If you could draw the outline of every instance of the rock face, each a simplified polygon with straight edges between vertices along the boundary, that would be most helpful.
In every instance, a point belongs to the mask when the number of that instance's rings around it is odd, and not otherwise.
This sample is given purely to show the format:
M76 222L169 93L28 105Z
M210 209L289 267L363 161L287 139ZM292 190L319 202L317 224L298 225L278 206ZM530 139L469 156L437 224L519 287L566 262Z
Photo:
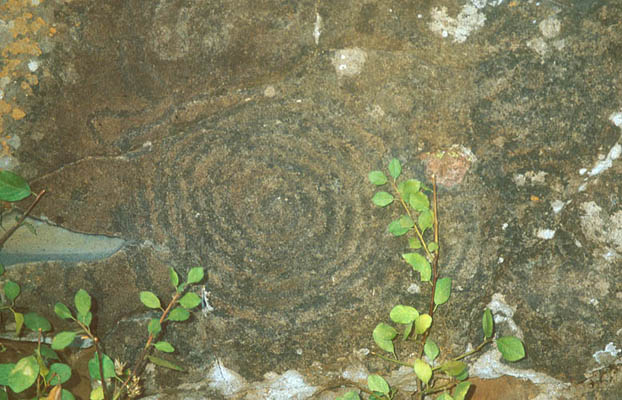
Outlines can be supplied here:
M563 2L442 1L438 6L420 2L292 1L50 1L28 8L54 29L54 37L39 38L44 55L18 55L12 42L28 33L0 32L6 54L18 60L16 71L36 60L37 89L28 97L7 74L2 90L27 117L11 118L15 105L3 107L4 133L22 139L12 153L34 188L50 191L32 215L74 232L103 235L123 240L123 248L104 260L48 261L10 266L8 276L25 284L21 301L47 316L56 300L69 303L77 288L87 289L97 302L97 330L112 354L130 360L144 342L146 314L138 300L138 291L149 289L168 298L168 265L183 274L194 265L206 267L212 312L166 332L189 374L154 372L147 381L149 391L205 398L333 398L338 391L326 391L345 370L355 382L387 365L364 354L373 346L371 331L397 302L425 308L427 291L411 290L417 278L399 257L406 244L386 234L386 225L394 216L390 210L373 208L367 173L398 156L410 176L423 180L438 176L443 274L454 278L453 298L435 322L435 336L447 354L458 354L481 340L480 315L485 306L496 312L498 332L520 336L529 354L525 360L507 367L490 352L482 356L472 371L484 379L507 375L532 381L524 388L525 398L548 392L553 398L590 393L601 399L618 392L622 318L622 213L621 209L622 77L622 9L617 2ZM589 387L581 384L601 376L600 383Z

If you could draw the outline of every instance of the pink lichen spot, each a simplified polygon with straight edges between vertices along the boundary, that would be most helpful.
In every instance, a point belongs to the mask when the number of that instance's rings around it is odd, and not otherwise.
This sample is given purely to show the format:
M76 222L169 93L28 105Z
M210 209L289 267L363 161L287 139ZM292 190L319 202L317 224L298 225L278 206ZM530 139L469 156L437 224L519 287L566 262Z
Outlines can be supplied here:
M433 152L423 153L420 157L426 164L426 178L431 181L435 175L437 184L447 187L451 187L459 184L463 181L464 177L471 166L477 159L470 150L462 146L454 145L446 150L440 150Z

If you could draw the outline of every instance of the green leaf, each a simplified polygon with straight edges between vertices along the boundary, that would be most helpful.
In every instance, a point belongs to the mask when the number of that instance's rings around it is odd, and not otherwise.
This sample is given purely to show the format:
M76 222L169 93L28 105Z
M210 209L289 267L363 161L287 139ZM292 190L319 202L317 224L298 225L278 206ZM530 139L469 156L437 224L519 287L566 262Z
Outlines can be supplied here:
M24 315L21 313L14 311L13 312L13 313L15 321L15 335L19 337L21 330L24 323Z
M389 171L394 180L398 178L400 175L402 170L400 161L398 159L394 158L390 161L390 162L388 166Z
M78 314L77 319L82 323L87 326L90 326L90 324L92 320L92 314L90 311L85 314Z
M24 315L24 323L28 329L37 332L40 328L43 333L51 330L51 325L47 319L41 316L35 312L31 312Z
M416 334L423 334L431 325L432 321L432 317L428 314L422 314L416 319L415 324L415 330Z
M368 177L370 182L375 185L379 186L384 184L387 183L387 179L385 175L382 171L376 170L374 170L369 173Z
M406 324L410 324L418 318L419 314L417 310L414 307L402 305L397 305L390 311L390 316L391 320L397 323Z
M40 348L40 352L41 356L47 359L60 360L60 359L57 353L50 348L48 344L42 344Z
M177 288L179 284L179 279L178 275L175 270L171 267L169 269L169 273L170 281L173 287L173 288L177 289Z
M413 323L406 324L404 328L403 336L402 340L406 340L409 336L411 332L414 325L414 321Z
M394 199L394 197L389 193L385 191L380 191L376 193L375 193L373 197L372 196L372 201L375 205L380 207L384 207L392 203Z
M460 382L456 387L454 391L454 400L465 400L466 397L469 391L471 384L470 382Z
M11 371L15 365L14 363L2 363L4 364L0 364L0 386L8 386L8 377Z
M519 360L525 357L525 353L524 348L522 342L518 338L511 336L506 336L500 338L496 340L497 346L503 357L507 361L514 362Z
M161 325L159 320L154 318L155 319L151 319L148 325L148 331L151 335L155 337L156 336L161 332Z
M27 182L20 176L8 170L2 170L0 173L0 200L10 202L14 202L19 201L31 195L31 190Z
M398 186L398 191L403 199L407 202L411 194L419 192L420 186L420 181L414 179L410 179L400 183Z
M6 391L1 389L0 390L0 400L9 400L8 397L8 395Z
M29 356L21 359L15 364L8 376L8 385L14 393L20 393L34 384L39 372L39 364L34 356Z
M409 243L409 247L412 249L419 249L422 247L421 243L418 238L414 237L412 237L408 239Z
M157 350L168 353L174 352L174 347L169 343L164 341L160 341L154 344L154 345Z
M427 229L432 227L433 225L433 213L429 209L421 212L418 217L418 225L422 233Z
M431 252L435 252L438 248L438 244L435 242L430 242L428 245L428 250Z
M482 317L482 325L485 338L489 338L493 335L494 322L491 310L490 309L486 309Z
M116 376L114 368L114 363L110 357L103 353L102 358L102 363L103 369L104 379L112 378ZM100 380L100 374L98 357L98 353L96 351L92 358L88 362L88 368L89 374L91 378L96 380Z
M376 344L382 349L393 354L394 348L392 340L397 336L397 331L393 327L389 325L384 323L379 323L373 331L373 337Z
M452 396L447 393L442 393L438 398L437 396L436 400L454 400Z
M188 319L190 315L188 310L185 309L180 307L177 307L171 311L166 319L172 321L184 321Z
M421 192L417 192L410 195L409 199L409 203L412 208L419 212L421 212L429 209L429 200L427 196Z
M188 276L187 283L188 285L193 284L200 282L203 278L204 274L203 268L201 267L194 267L189 271Z
M424 352L428 359L432 361L439 355L440 351L440 350L437 344L432 340L428 338L424 346Z
M76 336L75 332L68 331L64 331L57 334L53 339L51 346L52 350L62 350L71 344Z
M68 365L61 363L55 363L50 366L49 371L46 378L49 385L53 386L64 383L70 379L71 375L71 369Z
M187 309L191 309L197 306L201 303L201 299L197 294L193 293L187 293L179 300L179 304L183 307Z
M350 391L341 396L338 397L334 400L361 400L359 395L354 391Z
M381 376L374 374L369 374L367 381L369 389L373 392L378 392L387 395L390 393L390 388L387 382Z
M439 305L446 303L450 296L451 292L452 278L448 277L438 279L436 283L436 287L434 297L434 304Z
M54 310L57 316L63 319L70 319L72 318L72 314L68 307L63 304L64 303L58 302L54 305Z
M4 291L5 295L9 301L13 302L16 299L20 292L20 286L16 283L12 281L8 280L4 283Z
M445 372L449 375L454 377L457 376L461 375L467 367L467 366L464 362L460 361L455 361L451 360L446 362L441 365L441 370Z
M420 380L426 385L427 385L432 376L432 370L430 366L424 361L420 359L416 359L413 366L415 373Z
M62 389L61 394L61 400L75 400L75 398L72 393L65 389Z
M90 310L91 306L91 296L83 289L79 289L74 297L74 301L78 314L86 315Z
M141 291L139 297L140 295L140 301L146 306L150 308L155 309L161 308L159 299L158 298L155 294L149 291Z
M400 219L398 219L391 222L388 227L388 231L393 235L397 237L405 234L412 228L408 227L404 227L400 221Z
M99 386L97 387L91 391L90 395L89 400L104 400L105 398L103 392L103 387L101 386Z
M431 276L431 267L429 261L425 257L418 253L406 253L401 255L406 262L410 264L414 270L420 273L420 279L425 282L430 280Z
M181 367L167 360L157 357L149 355L147 357L152 363L156 365L174 370L180 371L184 371L185 370Z

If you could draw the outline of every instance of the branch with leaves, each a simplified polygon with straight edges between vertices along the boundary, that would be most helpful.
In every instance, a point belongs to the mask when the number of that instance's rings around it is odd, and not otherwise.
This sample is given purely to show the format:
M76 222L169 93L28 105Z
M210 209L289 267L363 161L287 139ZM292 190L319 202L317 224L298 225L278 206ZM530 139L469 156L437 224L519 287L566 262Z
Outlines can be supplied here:
M447 303L451 296L452 278L440 274L439 262L440 254L437 192L435 180L431 189L416 179L399 180L403 170L399 160L393 158L388 165L389 178L380 170L371 171L368 176L370 182L379 188L389 183L392 193L385 190L378 190L372 198L373 204L383 208L397 203L402 210L401 215L388 224L388 232L395 237L407 237L410 251L402 254L402 259L419 275L420 281L428 285L430 294L427 313L421 313L413 306L399 304L393 307L389 314L390 321L398 325L398 330L392 324L381 322L374 329L372 335L375 344L390 355L374 354L380 358L400 366L412 367L417 379L417 399L422 400L428 395L440 393L436 400L464 400L470 389L468 367L463 359L483 349L486 345L495 342L504 359L511 362L524 358L525 353L522 341L512 336L494 338L494 324L491 310L486 309L482 315L483 342L473 350L455 357L440 357L441 351L435 341L430 338L435 314L438 307ZM380 375L368 375L368 387L373 394L369 396L369 400L391 400L396 393ZM405 344L413 343L417 359L405 361L400 360L395 350L395 342L399 336ZM359 395L351 390L337 400L360 400ZM428 198L432 195L432 205Z

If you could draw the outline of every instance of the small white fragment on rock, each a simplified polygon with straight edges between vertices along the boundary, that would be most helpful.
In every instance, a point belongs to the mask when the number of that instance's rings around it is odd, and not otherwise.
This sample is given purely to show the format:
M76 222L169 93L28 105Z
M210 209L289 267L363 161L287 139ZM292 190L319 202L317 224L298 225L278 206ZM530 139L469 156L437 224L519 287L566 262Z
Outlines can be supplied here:
M542 239L549 240L553 238L555 234L556 231L555 230L547 229L539 229L537 233L537 237Z
M313 34L314 40L316 45L318 45L322 29L322 18L319 13L316 13L316 21L315 21Z
M235 372L225 367L219 359L217 359L208 373L208 379L210 380L209 387L219 391L226 396L230 396L242 390L247 384L244 378Z
M587 171L587 169L586 168L582 168L579 170L579 174L582 175L584 175Z
M421 292L420 288L416 283L412 283L407 289L407 292L411 294L417 294Z
M591 176L596 175L612 167L613 161L619 158L622 152L622 145L616 143L610 150L606 157L597 163L595 167L590 171L588 175Z
M264 94L265 97L271 98L275 96L276 94L276 90L274 86L270 85L268 85L265 89L263 94Z
M615 362L621 350L616 348L616 347L612 341L606 345L604 350L596 351L593 355L594 360L601 365L610 365Z
M342 49L335 52L332 62L336 72L339 77L346 76L351 77L360 74L367 58L367 53L363 50L359 48L349 48L347 49Z
M618 111L611 114L609 118L612 123L617 126L621 128L622 128L622 111Z
M561 28L561 24L559 20L554 16L550 16L539 23L539 28L542 34L545 38L550 39L556 37L560 32Z
M566 204L562 201L560 200L556 200L551 202L551 206L555 214L559 213L563 208L565 205Z
M39 67L39 62L35 60L31 60L28 64L28 67L31 72L35 72Z

